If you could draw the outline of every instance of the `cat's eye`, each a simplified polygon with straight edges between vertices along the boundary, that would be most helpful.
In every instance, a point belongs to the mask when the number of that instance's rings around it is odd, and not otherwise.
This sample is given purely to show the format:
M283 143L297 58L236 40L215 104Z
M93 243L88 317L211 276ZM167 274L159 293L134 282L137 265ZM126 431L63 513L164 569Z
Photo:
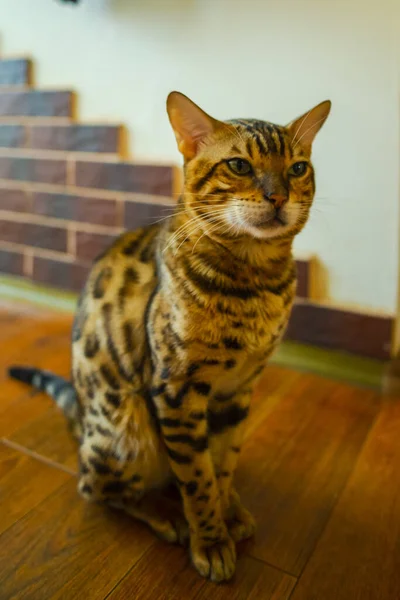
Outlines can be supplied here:
M300 177L300 176L304 175L307 169L307 162L302 161L300 162L295 163L290 167L289 171L289 175L296 177Z
M245 175L249 174L252 170L252 168L250 164L247 160L239 158L235 158L235 159L228 160L227 163L229 167L232 172L238 175Z

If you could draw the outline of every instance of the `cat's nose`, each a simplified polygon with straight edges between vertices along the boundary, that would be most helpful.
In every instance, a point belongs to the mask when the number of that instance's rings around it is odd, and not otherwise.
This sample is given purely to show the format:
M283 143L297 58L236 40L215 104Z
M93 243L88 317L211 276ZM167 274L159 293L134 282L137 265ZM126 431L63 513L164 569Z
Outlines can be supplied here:
M264 197L265 199L273 204L275 208L279 208L285 204L288 200L288 197L284 195L276 194L265 194Z

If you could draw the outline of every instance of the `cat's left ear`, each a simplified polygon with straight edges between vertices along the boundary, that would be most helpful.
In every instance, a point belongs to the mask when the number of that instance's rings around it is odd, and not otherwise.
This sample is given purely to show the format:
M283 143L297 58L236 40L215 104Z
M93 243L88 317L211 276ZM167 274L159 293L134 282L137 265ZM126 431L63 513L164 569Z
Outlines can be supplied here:
M187 160L195 156L199 148L214 131L217 127L219 122L211 117L201 109L187 97L179 92L171 92L167 99L167 110L170 121L175 134L179 150Z
M290 123L287 127L292 138L292 142L296 145L298 142L310 152L312 143L316 135L326 121L331 109L331 100L326 100L298 118Z

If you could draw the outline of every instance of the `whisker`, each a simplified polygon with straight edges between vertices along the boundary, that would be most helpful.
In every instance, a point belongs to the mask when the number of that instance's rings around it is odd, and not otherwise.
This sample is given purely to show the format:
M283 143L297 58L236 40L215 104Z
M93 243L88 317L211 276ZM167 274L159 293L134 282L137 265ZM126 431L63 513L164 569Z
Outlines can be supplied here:
M190 238L190 235L194 233L198 227L199 226L194 225L196 226L191 230L185 234L184 238L177 248L176 250L176 254L178 252L181 246L185 243L188 238Z
M154 224L172 217L173 216L183 214L188 212L188 209L185 207L179 210L175 207L172 214L166 216L160 217L160 218L156 216L149 219L158 219L152 222ZM214 206L206 205L208 209L205 213L201 213L201 215L205 215L217 213L220 210L226 210L219 205ZM189 208L198 208L198 206L191 204ZM200 203L200 207L204 207L204 205Z
M245 144L245 142L239 131L233 126L233 129L231 129L231 127L225 123L222 122L222 123L228 131L232 133L233 132L240 141L244 144Z
M180 232L184 230L190 223L196 219L198 218L196 216L194 217L188 221L184 223L174 232L173 233L171 237L168 241L168 243L164 251L174 243L175 239L179 237L180 236Z
M295 145L293 146L293 150L294 150L304 136L321 122L325 121L326 117L324 115L324 117L320 119L317 121L304 132L297 141Z
M213 232L216 228L217 229L222 226L222 223L221 223L214 224L214 227L211 227L210 231L205 230L195 243L192 249L192 255L195 249L195 248L201 239L206 235Z
M186 232L183 241L181 242L176 250L177 253L185 241L196 231L196 229L201 226L196 226L196 223L194 227L194 228ZM198 220L202 221L201 219Z
M182 225L180 226L176 232L174 232L163 251L164 252L182 236L180 235L185 235L185 229L189 228L191 224L195 223L197 221L202 220L196 215L190 219Z
M193 196L203 198L211 197L215 197L220 198L222 194L203 193L200 197L198 193L186 191L185 192L177 193L172 193L171 196L175 196L178 195L179 197L184 196Z
M197 216L192 219L186 223L186 228L181 226L182 231L180 231L178 235L172 240L173 244L176 240L177 242L180 237L184 236L183 240L180 244L176 251L178 251L181 246L185 241L189 237L195 232L197 228L201 226L197 223L201 223L204 225L202 217L211 215L214 216L219 216L225 213L225 209L217 211L212 211L205 213L201 216ZM194 225L193 229L190 229L190 227L193 223ZM169 244L164 251L172 245Z
M305 123L311 112L311 109L304 117L301 122L297 130L296 131L292 141L293 145L296 140L296 138L304 123Z

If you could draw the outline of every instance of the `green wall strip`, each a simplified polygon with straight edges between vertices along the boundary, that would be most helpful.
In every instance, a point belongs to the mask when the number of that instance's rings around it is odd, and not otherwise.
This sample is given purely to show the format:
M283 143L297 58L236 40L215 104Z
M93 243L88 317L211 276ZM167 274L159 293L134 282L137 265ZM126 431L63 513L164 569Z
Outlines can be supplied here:
M74 312L76 305L78 296L69 292L65 292L51 288L36 285L26 280L12 277L0 276L0 298L11 300L25 301L44 306L65 312Z

